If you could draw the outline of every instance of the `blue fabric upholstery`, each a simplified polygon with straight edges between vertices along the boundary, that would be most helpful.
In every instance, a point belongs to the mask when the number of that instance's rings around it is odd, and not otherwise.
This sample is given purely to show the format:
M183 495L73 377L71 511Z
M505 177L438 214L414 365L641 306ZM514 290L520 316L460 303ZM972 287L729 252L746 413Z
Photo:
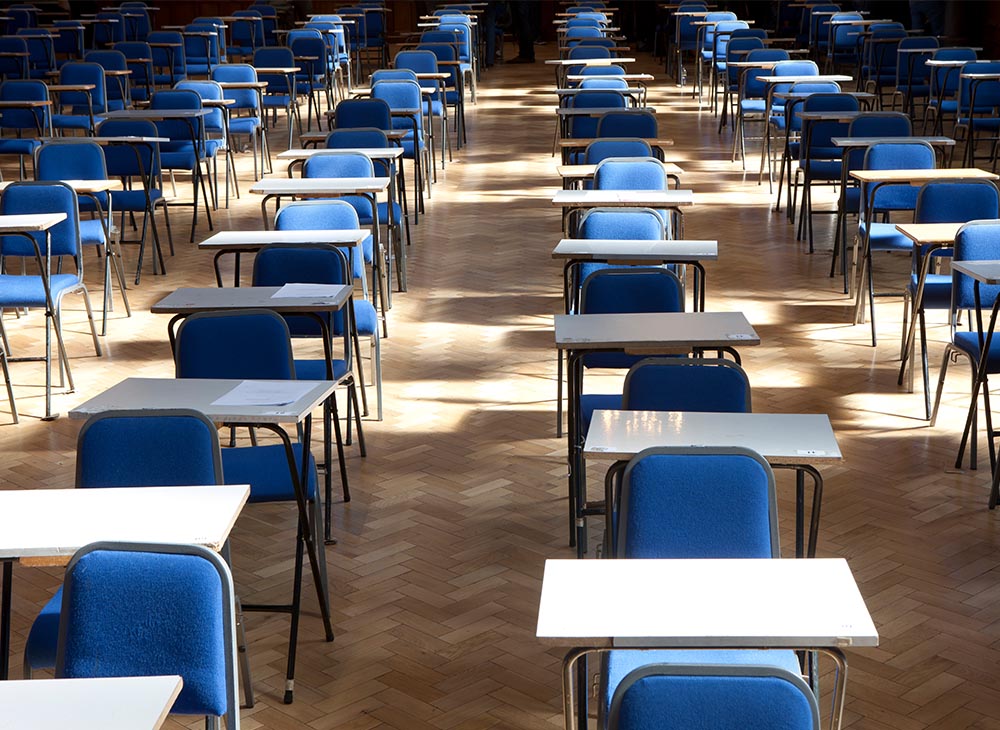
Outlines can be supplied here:
M776 555L775 509L773 478L767 465L746 454L716 454L645 453L634 457L626 470L621 497L617 555L626 558L769 558Z
M261 503L285 501L293 501L295 497L294 487L291 480L286 451L282 444L228 448L222 450L222 460L226 484L251 484L250 503ZM314 457L310 454L308 463L306 496L309 501L315 500L316 491L316 466ZM300 444L293 444L297 472L301 474L302 460L302 448ZM326 379L325 365L321 379Z
M231 313L210 312L185 318L178 329L175 350L176 377L185 378L266 379L274 380L294 379L295 375L287 325L279 316L270 311L244 310Z
M792 651L780 650L688 650L662 651L634 651L622 650L608 653L605 665L605 680L609 687L617 688L630 672L652 664L687 665L730 667L742 665L770 666L785 670L794 675L799 675L801 670L796 654ZM611 694L603 693L602 717L610 717Z
M180 674L185 682L172 709L172 713L221 716L227 713L227 652L225 624L228 618L223 610L223 589L218 570L211 562L199 556L101 550L82 555L67 571L63 607L65 632L60 641L61 662L56 675L63 677L102 677Z
M686 673L684 669L674 669L679 674L667 674L670 668L662 668L658 674L633 679L622 690L622 697L616 699L611 726L614 730L676 730L696 728L711 728L715 730L819 730L819 715L815 697L801 680L772 668L767 672L776 676L738 676L751 670L723 668L715 674Z
M673 358L650 358L641 361L631 368L626 378L621 408L630 410L721 412L740 413L752 411L750 385L745 372L734 363L724 360Z
M317 201L298 201L282 207L275 216L275 230L281 231L300 230L360 230L359 214L353 204L343 200L319 200ZM364 264L372 262L373 252L373 239L369 234L362 243L363 256L359 258L353 246L344 251L350 256L353 278L360 278L364 276ZM369 211L368 218L372 218ZM362 200L359 205L366 202Z
M39 277L4 274L0 276L0 289L3 293L0 299L3 307L17 307L44 308L46 304L43 284ZM75 274L52 274L50 281L50 289L54 301L58 301L64 293L79 286L80 282L79 277Z

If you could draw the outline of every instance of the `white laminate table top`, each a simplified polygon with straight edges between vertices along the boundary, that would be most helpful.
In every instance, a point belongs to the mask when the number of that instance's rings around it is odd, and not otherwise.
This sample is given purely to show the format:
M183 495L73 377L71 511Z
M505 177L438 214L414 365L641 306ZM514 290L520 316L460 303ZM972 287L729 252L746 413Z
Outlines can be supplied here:
M139 730L159 730L183 685L180 676L150 676L142 677L13 680L0 682L0 730Z
M645 207L676 207L694 205L694 195L692 190L612 190L602 189L600 190L559 190L552 198L552 206L569 208L576 207L616 206Z
M79 548L96 541L153 542L202 545L217 551L223 546L249 495L249 485L206 486L11 490L0 491L0 558L32 559L45 564L64 564Z
M591 178L596 174L597 164L577 164L573 165L557 165L557 173L563 178ZM671 162L659 162L665 174L670 175L681 175L685 171L675 163Z
M398 159L403 155L404 151L402 147L388 147L386 148L354 148L346 149L325 148L289 149L279 153L276 157L281 160L300 160L323 154L350 153L361 153L373 159Z
M828 461L839 461L843 458L827 415L819 414L726 413L598 410L593 415L583 452L585 457L597 458L628 459L645 449L660 446L741 446L754 450L772 463L793 464L809 464Z
M335 229L335 230L249 231L224 231L216 233L198 244L200 249L213 250L258 248L274 243L353 245L358 245L371 234L367 231L358 229Z
M601 58L579 59L553 59L545 60L544 63L548 65L569 66L607 66L625 63L633 63L637 60L633 57L621 57L619 58Z
M151 313L180 314L190 314L205 311L237 309L268 309L283 313L300 312L333 311L341 309L351 296L354 287L345 285L325 285L309 284L310 293L299 296L281 296L283 287L214 287L180 288L169 294L151 307Z
M556 346L560 349L573 350L622 350L635 353L650 352L665 354L672 351L687 352L694 348L710 348L752 346L760 344L759 336L741 312L682 312L676 313L580 314L554 316Z
M718 259L718 241L702 240L654 240L582 239L561 239L553 251L551 258L555 259L635 262L692 261L709 261Z
M846 560L838 559L603 560L551 560L546 561L540 600L536 637L544 644L563 647L774 648L877 647L878 634Z
M128 378L69 411L70 418L84 419L95 413L131 409L191 408L202 412L211 420L218 423L263 423L292 425L300 422L330 396L338 385L333 381L252 381L208 379ZM245 389L246 383L257 384L277 394L271 402L246 405L220 405L215 402L238 387Z
M56 225L66 219L66 213L36 213L32 214L14 214L0 215L0 233L13 233L39 231L44 231Z
M250 189L251 193L263 195L345 195L359 193L371 193L384 192L392 181L387 177L375 177L373 178L264 178L254 183Z

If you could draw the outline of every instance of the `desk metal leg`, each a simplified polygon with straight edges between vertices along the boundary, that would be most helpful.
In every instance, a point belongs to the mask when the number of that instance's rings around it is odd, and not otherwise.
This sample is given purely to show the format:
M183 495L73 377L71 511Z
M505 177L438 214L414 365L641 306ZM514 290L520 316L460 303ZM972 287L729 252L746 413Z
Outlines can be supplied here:
M973 385L970 405L963 430L956 462L956 468L960 468L971 432L974 426L978 409L978 398L981 387L984 391L984 397L991 458L991 466L994 462L994 455L992 425L989 402L987 374L988 358L1000 305L1000 297L995 301L991 313L988 330L983 334L980 287L978 280L974 285L977 325L979 334L981 355ZM971 445L972 463L972 468L975 468L975 443Z
M807 464L783 464L777 463L771 465L773 469L787 469L794 470L796 475L796 558L814 558L816 553L824 483L822 476L816 468ZM804 525L805 509L804 494L806 473L813 479L813 490L808 538L806 541Z
M4 560L2 571L2 588L0 588L0 680L8 680L9 666L11 619L12 585L12 560Z

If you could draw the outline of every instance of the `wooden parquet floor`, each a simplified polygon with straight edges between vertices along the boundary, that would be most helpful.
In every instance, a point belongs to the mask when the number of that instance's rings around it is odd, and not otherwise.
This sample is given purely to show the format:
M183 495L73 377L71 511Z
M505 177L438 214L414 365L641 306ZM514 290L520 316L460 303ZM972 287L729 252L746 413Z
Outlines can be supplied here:
M543 650L533 638L543 560L572 555L566 543L564 442L554 436L555 363L550 316L560 309L560 267L548 257L561 229L549 197L559 184L550 152L553 128L550 66L499 66L484 78L477 107L469 106L469 145L440 176L410 248L410 292L396 296L385 347L386 420L366 423L369 456L349 455L353 502L334 505L338 544L328 550L336 642L324 643L314 594L306 590L294 705L281 705L287 618L253 613L247 620L257 705L242 714L246 730L405 728L409 730L549 729L560 726L559 652ZM901 391L895 380L902 304L892 299L877 303L881 344L870 347L867 327L850 325L848 303L828 274L828 254L807 255L782 216L770 213L768 189L728 160L729 134L717 135L714 120L669 85L652 88L649 102L661 109L662 133L678 141L667 157L680 163L700 202L686 216L687 236L720 240L721 259L708 267L708 307L744 310L764 341L744 354L757 410L830 413L846 459L824 470L826 490L818 553L848 558L883 638L879 649L848 652L851 667L845 725L858 730L1000 728L1000 565L998 515L986 510L987 475L951 469L968 391L967 371L957 366L947 385L942 415L935 429L922 422L922 397ZM54 399L62 412L128 375L172 376L164 318L147 313L149 304L179 285L211 285L211 260L187 243L188 211L172 214L178 250L165 277L147 276L131 293L134 315L113 314L103 360L92 356L81 309L69 300L65 327L78 390ZM23 423L0 426L0 482L5 489L69 487L73 483L76 422L42 423L42 368L28 363L12 365ZM234 531L234 573L244 601L284 598L291 582L293 513L283 506L247 509ZM58 584L57 572L18 567L15 571L14 676L30 620ZM5 316L15 354L39 348L40 315L17 320ZM257 228L260 201L245 196L216 219L219 228ZM778 474L783 544L792 545L790 477ZM939 312L931 315L932 377L936 373L947 332ZM821 252L832 235L829 219L816 218ZM244 190L251 175L249 155L239 162ZM91 258L88 279L97 293L99 268ZM596 490L601 469L591 468L591 487ZM884 282L894 265L878 264Z

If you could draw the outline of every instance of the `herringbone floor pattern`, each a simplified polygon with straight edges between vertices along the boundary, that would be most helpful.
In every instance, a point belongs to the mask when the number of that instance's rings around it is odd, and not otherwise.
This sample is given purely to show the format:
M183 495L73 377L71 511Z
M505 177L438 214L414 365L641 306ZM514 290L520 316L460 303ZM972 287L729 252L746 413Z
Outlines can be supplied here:
M247 619L257 705L243 714L245 728L460 730L559 727L559 652L542 650L533 637L543 560L572 555L566 544L564 443L554 431L555 363L550 316L560 309L560 268L548 256L559 235L559 217L548 201L558 182L551 153L552 69L540 65L497 68L485 78L470 114L469 144L439 178L410 248L410 292L396 296L385 344L386 418L367 422L369 458L349 457L354 501L335 505L337 545L328 550L336 642L324 644L315 599L307 589L294 705L281 705L287 618L254 614ZM667 156L681 164L700 201L686 216L687 236L720 240L721 260L708 267L708 308L744 310L764 343L744 353L756 410L830 413L846 458L842 465L824 469L826 488L819 553L849 558L883 638L880 649L848 652L851 669L845 725L859 730L1000 727L1000 560L997 516L986 509L986 474L951 469L969 384L961 367L947 385L942 417L934 429L921 420L921 395L904 393L895 382L901 305L897 299L878 302L879 348L870 347L867 328L849 325L849 306L828 274L828 254L806 255L782 216L770 213L767 189L728 160L728 135L717 136L713 120L670 86L656 86L649 102L661 109L661 132L679 142ZM147 276L131 293L134 315L113 314L103 360L92 356L81 308L69 301L65 327L78 390L55 398L57 410L64 411L128 375L172 376L163 317L148 314L148 305L179 285L211 285L211 260L187 243L188 211L172 214L178 250L165 277ZM41 366L12 365L22 424L0 428L2 488L69 487L73 482L76 422L42 423ZM234 532L234 573L244 601L285 597L291 580L293 513L282 507L247 509ZM59 581L55 571L15 569L15 666L31 619ZM15 354L38 350L41 317L13 318L4 318ZM258 228L258 201L244 192L244 198L216 216L219 228ZM790 477L779 474L784 545L791 545ZM932 376L936 371L947 331L932 314ZM820 250L827 248L830 222L820 216L816 224ZM87 281L99 293L99 268L91 258ZM248 187L250 159L240 159L241 183ZM885 282L894 265L879 265ZM590 469L593 488L602 470Z

